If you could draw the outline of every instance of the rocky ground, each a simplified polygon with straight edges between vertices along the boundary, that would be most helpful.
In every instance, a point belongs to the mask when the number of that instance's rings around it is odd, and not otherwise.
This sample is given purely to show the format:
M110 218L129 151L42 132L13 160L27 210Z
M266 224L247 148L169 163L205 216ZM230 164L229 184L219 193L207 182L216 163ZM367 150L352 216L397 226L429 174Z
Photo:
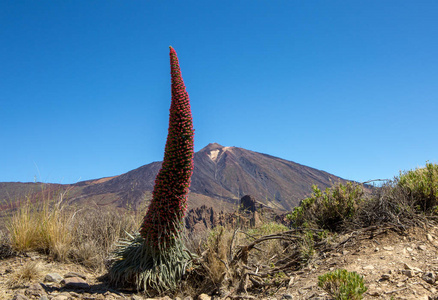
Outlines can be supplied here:
M353 233L337 237L341 241L347 241L341 248L324 254L315 260L303 270L289 274L286 285L277 289L269 289L265 294L253 294L249 289L247 294L232 297L231 299L330 299L329 295L317 285L318 276L335 269L342 268L362 274L368 290L364 295L364 299L438 299L436 277L438 273L438 227L430 226L426 228L411 229L401 235L389 229L376 232L365 232L350 239ZM110 289L103 279L104 272L91 272L80 265L59 263L49 260L46 256L36 253L28 253L27 255L15 256L0 260L0 298L23 300L28 299L51 300L85 299L149 299L145 295ZM216 295L201 294L188 296L182 295L178 299L226 299ZM26 277L26 269L34 273ZM173 299L168 296L156 299Z

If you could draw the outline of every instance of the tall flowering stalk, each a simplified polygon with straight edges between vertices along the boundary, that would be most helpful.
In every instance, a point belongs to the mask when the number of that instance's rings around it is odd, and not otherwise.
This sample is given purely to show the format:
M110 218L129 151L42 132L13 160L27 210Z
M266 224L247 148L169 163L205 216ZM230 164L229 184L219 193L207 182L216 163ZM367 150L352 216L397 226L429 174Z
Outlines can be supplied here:
M122 241L115 253L115 257L110 267L109 274L110 281L117 286L135 286L149 294L151 290L159 292L176 289L179 281L190 261L190 255L185 247L180 234L183 227L183 219L187 204L187 196L193 171L194 141L194 134L189 97L182 78L177 55L174 49L170 46L171 80L172 99L170 110L168 134L162 167L157 176L155 182L152 201L145 216L138 235L127 241Z
M177 55L174 49L170 46L171 80L172 99L171 103L168 134L162 167L156 178L153 193L152 201L150 205L141 227L140 233L144 239L150 241L157 250L167 245L171 246L180 229L186 208L187 196L193 171L194 141L194 134L189 96L187 92L182 78Z

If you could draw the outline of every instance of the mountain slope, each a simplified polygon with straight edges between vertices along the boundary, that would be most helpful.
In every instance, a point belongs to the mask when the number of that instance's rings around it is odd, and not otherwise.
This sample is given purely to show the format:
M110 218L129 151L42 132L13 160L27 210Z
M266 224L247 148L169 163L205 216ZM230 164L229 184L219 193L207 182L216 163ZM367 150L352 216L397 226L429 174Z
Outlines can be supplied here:
M220 210L229 211L233 210L242 196L249 194L266 206L279 210L291 210L302 199L311 194L311 185L315 184L324 189L333 183L345 180L329 173L302 165L276 157L236 147L225 147L214 143L208 145L196 153L194 157L194 171L188 199L189 209L204 205ZM70 185L31 183L0 183L0 200L5 205L1 208L14 207L13 203L32 195L31 200L48 199L58 191L65 193L65 197L71 204L104 207L118 207L134 209L145 208L149 203L156 175L161 167L161 162L154 162L117 176L85 181Z
M312 184L316 184L322 188L330 186L333 182L344 181L343 179L328 173L279 158L236 147L224 147L215 143L207 146L196 153L194 157L194 170L189 197L189 207L193 208L204 204L223 209L231 203L236 204L238 199L247 194L254 196L258 201L270 207L278 209L289 210L298 204L301 199L310 194ZM161 166L161 162L153 162L121 175L112 178L76 183L75 187L82 190L74 196L75 201L83 201L91 198L98 202L112 203L118 206L130 206L136 208L144 198L150 199L150 193L153 188L155 177Z
M192 180L191 191L217 198L224 198L238 199L247 194L254 196L259 201L274 208L280 208L288 210L297 205L300 200L310 194L312 183L324 188L336 182L344 180L331 174L279 158L235 147L226 147L216 144L210 144L198 152L195 157L195 171Z

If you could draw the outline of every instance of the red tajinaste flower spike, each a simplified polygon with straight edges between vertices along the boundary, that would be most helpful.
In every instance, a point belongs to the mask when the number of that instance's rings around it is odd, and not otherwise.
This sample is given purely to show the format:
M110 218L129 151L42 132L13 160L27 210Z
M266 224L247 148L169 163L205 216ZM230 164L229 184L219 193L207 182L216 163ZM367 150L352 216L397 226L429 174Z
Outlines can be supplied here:
M153 193L152 201L141 226L140 233L145 240L158 247L161 245L171 246L175 236L177 236L183 223L182 222L187 205L187 196L193 171L194 139L194 134L189 97L182 78L177 55L174 49L170 46L171 82L172 97L170 110L168 134L162 167L156 178Z

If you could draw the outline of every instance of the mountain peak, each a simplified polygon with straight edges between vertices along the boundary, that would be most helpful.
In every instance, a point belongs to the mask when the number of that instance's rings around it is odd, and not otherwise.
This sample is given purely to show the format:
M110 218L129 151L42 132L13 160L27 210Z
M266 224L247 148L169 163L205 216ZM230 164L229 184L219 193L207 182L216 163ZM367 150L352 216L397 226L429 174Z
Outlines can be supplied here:
M224 148L225 147L217 143L209 143L207 146L200 150L201 151L208 151L219 150Z

